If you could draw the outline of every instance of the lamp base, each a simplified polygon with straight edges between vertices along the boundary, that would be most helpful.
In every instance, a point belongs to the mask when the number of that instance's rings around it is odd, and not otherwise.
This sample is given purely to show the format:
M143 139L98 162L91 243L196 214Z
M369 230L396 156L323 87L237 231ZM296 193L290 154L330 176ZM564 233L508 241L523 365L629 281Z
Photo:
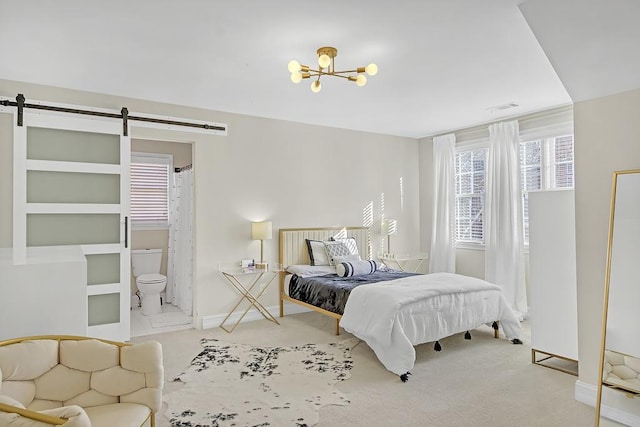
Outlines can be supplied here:
M255 268L260 269L268 269L268 263L264 262L260 262L262 263L257 263L255 264Z

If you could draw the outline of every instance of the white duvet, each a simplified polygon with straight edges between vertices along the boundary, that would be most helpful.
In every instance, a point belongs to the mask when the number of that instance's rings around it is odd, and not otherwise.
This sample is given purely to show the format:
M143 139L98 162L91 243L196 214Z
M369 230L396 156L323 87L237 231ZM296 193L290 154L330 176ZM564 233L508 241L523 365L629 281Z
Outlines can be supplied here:
M391 372L402 375L410 371L415 363L415 345L438 340L454 334L474 329L484 324L499 321L508 339L520 338L520 322L506 300L500 287L480 279L449 273L435 273L413 276L355 287L350 293L339 325L346 330L364 341L371 347L382 364Z

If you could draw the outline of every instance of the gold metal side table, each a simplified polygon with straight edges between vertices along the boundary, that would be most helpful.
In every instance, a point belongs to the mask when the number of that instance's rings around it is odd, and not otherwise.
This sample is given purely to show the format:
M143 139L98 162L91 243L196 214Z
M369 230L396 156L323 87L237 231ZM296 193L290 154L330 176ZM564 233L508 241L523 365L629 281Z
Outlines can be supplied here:
M240 294L240 298L219 326L228 333L232 333L248 312L253 307L262 314L264 318L279 325L277 320L259 301L260 298L277 276L281 275L282 269L280 264L270 264L265 268L260 268L220 267L220 272L227 280ZM244 310L237 321L229 328L224 325L245 299L249 304Z
M378 259L390 268L406 272L416 273L420 272L424 262L428 260L428 254L422 254L414 256L409 255L381 254Z

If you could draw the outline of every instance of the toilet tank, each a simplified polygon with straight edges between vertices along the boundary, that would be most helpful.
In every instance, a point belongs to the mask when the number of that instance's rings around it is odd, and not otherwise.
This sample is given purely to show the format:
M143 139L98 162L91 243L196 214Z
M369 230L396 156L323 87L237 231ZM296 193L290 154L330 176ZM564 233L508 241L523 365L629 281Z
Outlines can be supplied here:
M137 277L144 274L156 274L160 273L161 260L162 256L162 249L143 249L139 250L131 250L132 258L132 265L133 275Z

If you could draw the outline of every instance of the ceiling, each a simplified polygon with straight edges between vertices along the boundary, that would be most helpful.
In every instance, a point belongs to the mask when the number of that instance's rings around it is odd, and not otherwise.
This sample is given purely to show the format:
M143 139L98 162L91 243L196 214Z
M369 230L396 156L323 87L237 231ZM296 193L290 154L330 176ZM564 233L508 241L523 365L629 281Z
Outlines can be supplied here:
M571 98L524 17L517 0L400 0L390 2L327 0L315 4L296 1L128 0L91 1L81 0L0 0L0 78L229 112L392 135L418 138L571 103ZM380 70L364 87L333 77L323 77L321 93L312 93L308 79L296 85L290 81L287 65L291 59L315 66L317 48L323 46L337 47L336 69L349 69L375 62ZM531 18L544 18L544 14L532 7ZM518 106L507 109L495 108L512 103ZM546 24L537 29L544 33Z

